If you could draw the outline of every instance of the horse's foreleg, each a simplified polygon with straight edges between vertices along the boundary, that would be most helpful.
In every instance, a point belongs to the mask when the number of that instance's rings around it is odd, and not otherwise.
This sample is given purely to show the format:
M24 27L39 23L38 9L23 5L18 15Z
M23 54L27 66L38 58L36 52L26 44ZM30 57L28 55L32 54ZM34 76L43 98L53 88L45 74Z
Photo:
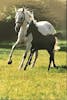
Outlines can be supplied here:
M12 55L16 46L19 44L19 41L16 41L16 42L12 47L11 51L9 55L8 64L11 64L12 62L11 57L12 59Z
M32 45L30 41L27 45L26 50L27 54L29 50L31 50ZM25 66L24 65L24 69L25 71L28 64L28 61ZM29 56L28 60L29 60L30 56ZM31 54L30 53L30 55L31 55Z
M25 60L27 56L27 50L24 54L21 62L19 68L20 70L22 68Z
M31 64L32 57L34 52L33 53L31 49L30 54L28 58L28 60L25 66L24 71L27 67L27 66Z
M32 66L33 68L35 64L38 57L38 50L36 50L35 53L35 58L32 64Z
M20 70L22 68L25 60L27 56L28 51L31 49L31 43L28 43L26 46L26 50L21 62L19 68ZM24 71L26 69L24 66Z
M30 55L28 59L28 63L30 66L32 59L33 55L35 51L36 50L31 50Z
M33 63L32 64L32 68L34 66L38 56L38 50L35 51L34 49L33 51L31 51L27 62L25 66L24 71L27 67L27 66L31 64L32 58L34 53L35 53L35 57Z
M33 54L31 51L28 61L29 66L30 65L32 60Z

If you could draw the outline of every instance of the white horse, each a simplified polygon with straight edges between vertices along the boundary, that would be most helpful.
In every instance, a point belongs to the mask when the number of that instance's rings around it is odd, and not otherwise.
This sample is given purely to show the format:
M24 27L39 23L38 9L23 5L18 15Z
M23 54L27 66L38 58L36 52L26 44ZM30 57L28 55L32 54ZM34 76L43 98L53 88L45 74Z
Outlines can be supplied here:
M24 8L21 8L16 11L15 20L16 25L15 26L15 31L18 32L18 38L14 45L13 45L9 55L8 64L11 64L12 62L12 58L11 60L12 56L12 55L16 46L19 46L17 45L22 44L26 46L26 51L23 57L23 59L21 63L19 68L21 68L21 66L23 66L24 61L27 55L27 51L28 53L27 49L28 51L31 47L31 44L30 44L32 40L31 35L30 35L27 37L26 38L27 29L29 25L29 21L28 24L25 20ZM32 20L33 16L32 18L32 13L28 11L29 15L30 15L31 19L28 20Z
M28 28L30 23L32 22L30 21L33 21L37 27L39 32L44 36L50 35L51 34L55 34L56 32L56 31L52 24L47 21L41 21L37 22L34 18L33 12L32 12L25 8L21 8L17 10L16 13L15 20L16 26L15 24L15 29L18 33L18 38L16 42L12 47L12 49L9 56L8 63L9 64L13 63L12 62L12 60L11 60L14 49L17 45L21 43L25 44L26 48L26 50L20 65L19 67L20 69L23 65L25 59L29 50L30 50L32 46L31 41L32 43L33 38L32 34L29 34L26 38L27 30ZM38 51L37 53L36 51L36 57L37 55Z

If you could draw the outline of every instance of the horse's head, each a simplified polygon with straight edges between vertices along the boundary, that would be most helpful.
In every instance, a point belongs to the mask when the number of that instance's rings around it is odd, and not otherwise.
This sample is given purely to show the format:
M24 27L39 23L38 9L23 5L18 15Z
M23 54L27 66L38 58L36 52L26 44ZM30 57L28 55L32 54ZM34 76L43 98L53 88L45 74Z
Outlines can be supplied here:
M19 32L19 30L21 26L21 24L22 26L25 21L28 25L30 22L30 21L34 19L33 12L32 12L25 8L21 8L17 10L16 13L15 18L15 22L16 26L15 27L15 31Z
M19 30L25 19L24 8L19 8L21 9L16 10L15 21L15 25L16 23L15 27L15 31L18 32L19 32Z

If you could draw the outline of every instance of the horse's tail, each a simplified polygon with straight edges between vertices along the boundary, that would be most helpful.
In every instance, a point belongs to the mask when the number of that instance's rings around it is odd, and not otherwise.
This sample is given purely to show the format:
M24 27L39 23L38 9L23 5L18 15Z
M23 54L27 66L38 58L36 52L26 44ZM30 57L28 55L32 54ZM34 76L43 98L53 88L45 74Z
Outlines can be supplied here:
M56 33L53 35L58 38L62 38L62 33L60 32Z
M63 35L61 34L63 33L59 32L55 34L54 34L56 42L55 43L54 50L57 51L61 48L60 47L58 44L58 38L59 38Z

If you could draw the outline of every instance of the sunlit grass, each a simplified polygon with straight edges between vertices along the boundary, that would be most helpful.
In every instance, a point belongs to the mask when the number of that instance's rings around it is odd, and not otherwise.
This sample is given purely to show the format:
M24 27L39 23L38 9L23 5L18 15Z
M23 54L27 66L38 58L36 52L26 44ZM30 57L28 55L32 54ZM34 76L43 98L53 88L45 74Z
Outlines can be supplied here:
M29 65L26 71L25 72L22 67L22 70L18 70L18 67L22 58L22 56L24 52L24 50L15 50L13 57L13 61L12 65L8 65L7 63L8 57L10 50L11 49L1 49L0 47L0 100L65 100L67 99L66 92L66 71L67 73L66 68L66 52L62 51L59 51L55 53L55 58L56 64L57 64L59 68L57 69L51 68L49 72L48 73L47 67L48 69L49 57L49 53L48 55L47 51L39 51L39 56L36 63L34 68L31 68Z

